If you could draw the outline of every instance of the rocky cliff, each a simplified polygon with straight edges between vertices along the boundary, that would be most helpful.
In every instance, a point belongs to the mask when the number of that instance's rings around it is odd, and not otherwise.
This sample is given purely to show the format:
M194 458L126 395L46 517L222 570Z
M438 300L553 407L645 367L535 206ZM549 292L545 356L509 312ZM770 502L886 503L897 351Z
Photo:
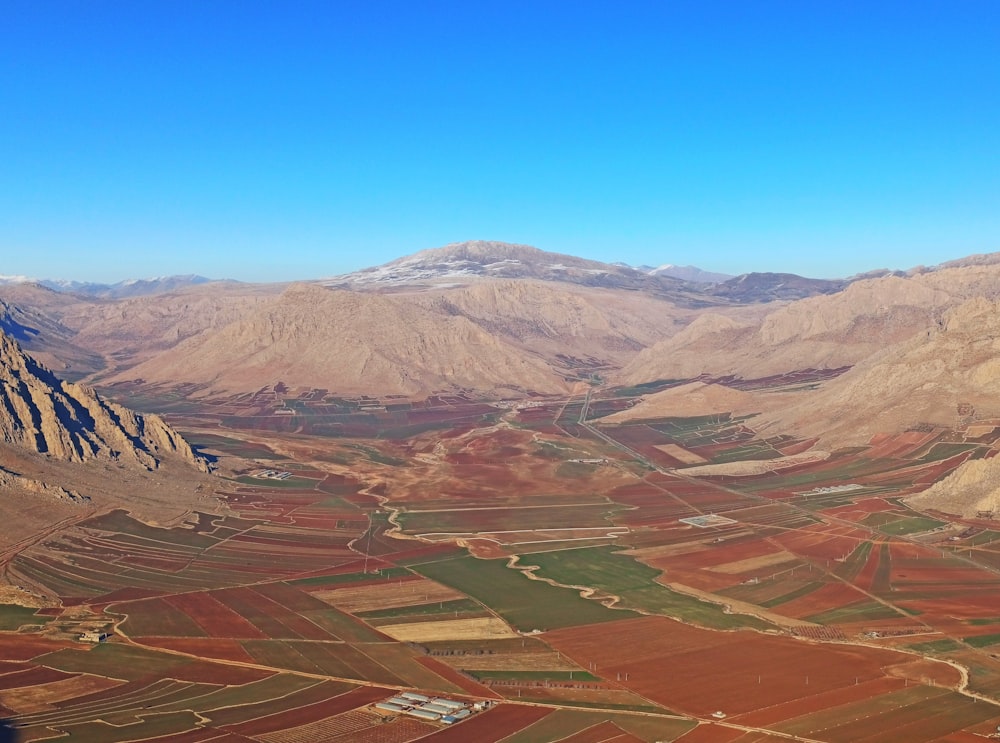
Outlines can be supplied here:
M134 464L150 470L158 467L162 456L178 457L207 470L207 462L196 455L185 440L156 415L144 416L104 399L89 388L60 380L47 368L22 351L16 341L0 332L0 441L43 454L56 459L80 462L95 459L111 460L124 464Z

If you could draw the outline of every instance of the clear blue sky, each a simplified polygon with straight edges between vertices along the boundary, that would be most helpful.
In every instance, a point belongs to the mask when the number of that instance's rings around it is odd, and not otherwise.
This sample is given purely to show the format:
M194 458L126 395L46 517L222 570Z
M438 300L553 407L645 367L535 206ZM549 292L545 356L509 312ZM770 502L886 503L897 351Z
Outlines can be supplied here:
M467 239L498 239L608 261L688 264L724 271L787 270L814 276L846 275L878 267L906 268L1000 248L1000 2L694 1L690 2L350 0L262 2L251 0L3 0L0 17L0 273L104 281L181 272L253 280L321 277L383 262L417 250Z

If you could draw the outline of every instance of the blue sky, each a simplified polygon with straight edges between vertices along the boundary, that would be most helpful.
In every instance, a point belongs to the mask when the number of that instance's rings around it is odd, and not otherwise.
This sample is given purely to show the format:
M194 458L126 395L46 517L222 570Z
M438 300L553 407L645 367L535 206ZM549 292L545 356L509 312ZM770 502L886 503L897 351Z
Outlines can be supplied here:
M0 19L0 273L103 281L183 272L248 280L315 278L373 265L425 248L467 239L498 239L601 260L638 264L689 263L720 271L785 270L815 276L840 276L880 267L904 268L1000 249L1000 9L996 2L710 2L519 2L336 0L331 2L4 0Z

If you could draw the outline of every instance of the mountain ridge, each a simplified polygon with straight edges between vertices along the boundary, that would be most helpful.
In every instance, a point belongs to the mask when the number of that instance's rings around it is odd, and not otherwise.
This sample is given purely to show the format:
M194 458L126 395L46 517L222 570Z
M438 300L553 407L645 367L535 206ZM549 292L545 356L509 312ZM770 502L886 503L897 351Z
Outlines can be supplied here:
M47 368L22 351L18 344L4 333L0 333L0 442L60 460L82 463L92 459L101 459L127 465L137 465L149 470L157 469L163 456L176 456L207 472L208 462L194 452L184 439L157 415L143 416L105 399L90 388L61 380Z

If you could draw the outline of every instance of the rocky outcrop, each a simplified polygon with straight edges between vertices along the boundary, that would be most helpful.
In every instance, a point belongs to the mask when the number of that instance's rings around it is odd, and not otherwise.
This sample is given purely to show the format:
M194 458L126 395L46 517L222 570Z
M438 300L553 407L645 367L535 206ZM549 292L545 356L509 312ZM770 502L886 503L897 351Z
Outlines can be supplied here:
M89 497L57 485L48 484L39 480L27 478L1 468L0 469L0 487L7 489L16 489L31 493L40 494L75 503L85 503L91 501Z
M204 470L208 467L207 462L196 455L185 440L156 415L141 415L105 399L89 388L60 380L47 368L22 351L14 340L0 332L0 442L8 443L62 460L80 462L95 459L113 460L125 464L134 464L150 470L158 468L162 456L180 457Z
M918 509L932 509L974 519L981 512L1000 513L1000 459L995 458L970 461L963 464L955 471L919 494L907 498L907 503Z

